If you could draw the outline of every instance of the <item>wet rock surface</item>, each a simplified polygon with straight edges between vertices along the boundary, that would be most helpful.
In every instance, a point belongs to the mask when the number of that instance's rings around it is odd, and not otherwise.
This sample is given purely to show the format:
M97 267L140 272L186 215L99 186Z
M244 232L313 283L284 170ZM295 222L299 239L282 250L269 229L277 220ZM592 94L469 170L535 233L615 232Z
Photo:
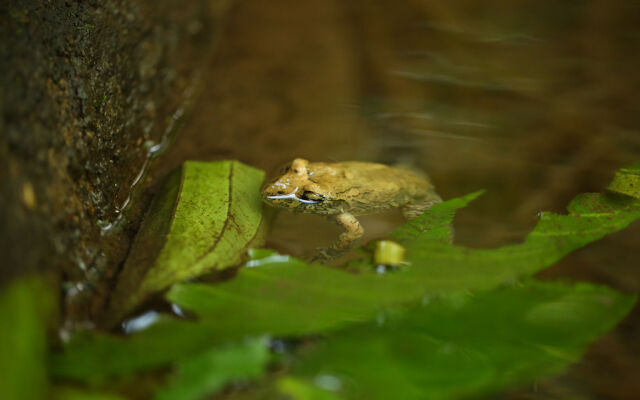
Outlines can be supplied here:
M137 224L140 211L129 207L151 158L166 145L191 98L198 71L210 52L215 23L209 2L195 1L185 4L168 1L112 1L55 1L51 2L7 1L0 4L0 83L2 90L0 101L0 249L3 258L0 279L2 283L20 274L42 269L61 272L65 281L80 283L67 287L71 292L89 288L103 280L124 257L131 233Z

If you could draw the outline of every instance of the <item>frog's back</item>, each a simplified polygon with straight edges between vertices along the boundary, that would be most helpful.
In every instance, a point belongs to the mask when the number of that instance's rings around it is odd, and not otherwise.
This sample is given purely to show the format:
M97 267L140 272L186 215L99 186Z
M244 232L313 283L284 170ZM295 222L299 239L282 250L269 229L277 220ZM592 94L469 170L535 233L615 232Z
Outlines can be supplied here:
M384 183L395 183L396 191L403 190L407 190L413 192L419 192L426 186L431 186L428 179L425 174L421 174L408 168L402 167L389 166L384 164L369 162L350 161L337 164L343 169L347 181L364 185L370 184L377 185ZM390 185L390 189L394 187Z
M433 193L433 186L426 177L405 168L392 167L382 164L353 161L329 164L319 163L315 165L310 165L317 174L322 175L325 182L332 181L332 197L345 202L345 208L355 215L369 214L395 208L400 208L412 203L420 201ZM328 175L334 175L333 179L329 179Z

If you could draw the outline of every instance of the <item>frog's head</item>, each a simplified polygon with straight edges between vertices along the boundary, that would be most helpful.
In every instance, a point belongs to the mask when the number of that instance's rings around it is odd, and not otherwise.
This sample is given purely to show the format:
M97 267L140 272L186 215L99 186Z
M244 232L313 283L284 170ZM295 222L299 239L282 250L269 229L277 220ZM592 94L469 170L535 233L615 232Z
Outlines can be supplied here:
M299 158L294 160L282 169L278 177L266 184L262 190L262 196L264 201L274 207L292 209L292 211L316 213L322 212L324 202L329 199L327 195L318 184L312 181L312 174L309 168L309 161Z

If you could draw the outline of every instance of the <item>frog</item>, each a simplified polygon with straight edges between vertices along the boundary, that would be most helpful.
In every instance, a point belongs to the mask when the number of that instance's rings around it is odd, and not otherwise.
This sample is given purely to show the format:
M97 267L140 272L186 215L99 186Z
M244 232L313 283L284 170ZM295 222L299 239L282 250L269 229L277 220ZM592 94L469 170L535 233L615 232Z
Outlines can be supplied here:
M311 162L302 158L296 158L285 166L276 177L264 185L261 192L263 201L273 207L294 212L321 215L340 226L344 231L329 247L318 249L317 253L311 257L311 261L328 262L340 257L348 252L364 234L364 230L356 217L383 212L394 209L400 209L405 219L411 220L442 201L434 186L425 174L407 167L360 161L328 162Z

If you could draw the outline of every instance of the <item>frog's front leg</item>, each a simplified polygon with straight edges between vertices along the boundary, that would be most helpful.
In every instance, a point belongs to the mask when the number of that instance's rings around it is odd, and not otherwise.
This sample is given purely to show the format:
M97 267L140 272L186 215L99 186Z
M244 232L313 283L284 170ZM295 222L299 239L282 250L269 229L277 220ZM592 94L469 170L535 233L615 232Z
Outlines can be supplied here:
M346 212L329 218L346 230L342 233L341 233L336 241L329 246L328 248L319 250L317 254L313 257L313 261L330 261L346 253L363 235L364 231L358 220L350 213Z

